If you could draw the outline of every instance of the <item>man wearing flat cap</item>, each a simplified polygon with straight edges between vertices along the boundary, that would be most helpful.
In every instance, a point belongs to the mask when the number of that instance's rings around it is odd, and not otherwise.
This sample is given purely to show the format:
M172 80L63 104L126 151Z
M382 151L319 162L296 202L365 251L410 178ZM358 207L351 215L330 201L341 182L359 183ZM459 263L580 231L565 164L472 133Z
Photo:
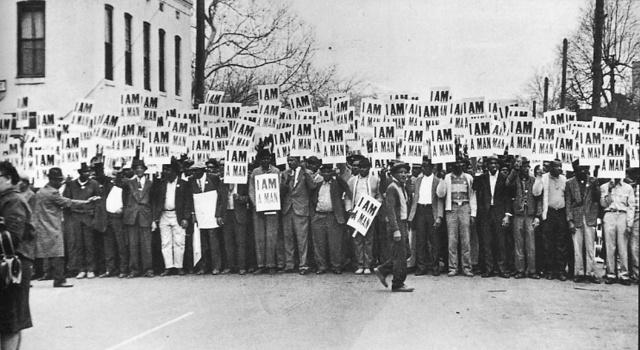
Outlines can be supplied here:
M407 287L404 283L406 279L407 269L408 216L409 212L408 194L405 189L405 185L410 172L410 167L407 163L399 162L393 165L390 170L391 180L386 189L384 203L387 225L387 232L393 237L393 241L391 249L391 257L382 264L374 269L374 272L384 286L387 287L386 277L390 274L393 274L392 287L392 292L412 292L414 288Z
M467 161L464 158L458 157L453 167L453 171L445 175L444 179L438 184L437 191L438 197L443 199L448 233L448 252L449 258L448 265L449 269L448 276L455 276L458 272L458 241L460 244L460 252L462 256L462 264L461 269L463 274L468 277L473 277L471 262L470 233L470 227L475 224L476 210L476 196L473 187L473 176L463 172Z
M589 166L581 166L578 158L572 164L574 173L574 177L568 180L566 185L565 192L566 212L569 231L572 237L574 256L569 258L574 258L574 278L575 282L581 282L590 281L596 283L600 283L600 278L596 275L595 248L595 236L597 220L599 213L600 190L597 180L593 177L589 176Z
M143 272L145 277L153 277L154 273L152 268L151 227L153 222L152 211L152 181L146 177L145 173L147 168L143 160L135 158L132 162L132 168L134 175L132 178L123 180L124 203L123 214L123 223L126 227L129 241L129 278L139 277Z
M192 195L189 187L186 181L178 178L180 171L179 165L173 161L171 164L164 164L162 167L162 177L155 189L157 191L154 196L153 213L154 226L159 227L161 239L161 248L165 270L161 275L165 276L173 272L184 275L183 263L185 248L186 230L189 224L192 210Z
M95 240L93 228L94 222L95 207L94 203L89 203L84 205L71 207L68 214L65 218L68 221L65 226L69 228L68 239L68 250L69 254L68 269L78 273L76 278L94 278L97 270L97 266L95 250ZM92 170L86 163L82 163L80 168L78 169L79 177L66 185L63 196L74 200L85 200L92 197L100 195L100 186L97 181L90 178Z
M199 162L192 165L190 168L192 175L188 180L190 191L193 195L206 192L217 191L217 200L215 209L215 217L219 227L212 229L200 229L201 235L201 244L203 252L209 252L208 260L203 254L203 258L198 267L195 274L203 274L210 269L212 275L217 275L221 272L223 259L222 254L222 229L227 202L227 191L219 176L213 175L205 172L207 166L203 163ZM192 208L192 221L197 222L195 212ZM212 167L217 169L219 165L216 160Z
M63 183L64 177L60 168L54 167L49 170L48 175L49 180L47 184L36 193L35 196L32 219L32 223L36 237L36 258L49 259L49 263L54 287L71 287L72 285L67 284L64 274L64 239L62 229L62 210L66 208L83 207L101 198L95 196L82 200L75 200L64 197L60 194L59 190ZM50 271L43 271L47 275Z
M514 277L519 280L526 277L534 279L539 279L540 277L536 269L536 247L535 228L541 223L538 217L541 213L542 205L540 198L533 196L533 186L535 181L534 177L530 175L530 162L526 157L522 157L515 161L514 167L507 178L506 183L514 197L511 210L513 217L513 224L514 256L516 273Z

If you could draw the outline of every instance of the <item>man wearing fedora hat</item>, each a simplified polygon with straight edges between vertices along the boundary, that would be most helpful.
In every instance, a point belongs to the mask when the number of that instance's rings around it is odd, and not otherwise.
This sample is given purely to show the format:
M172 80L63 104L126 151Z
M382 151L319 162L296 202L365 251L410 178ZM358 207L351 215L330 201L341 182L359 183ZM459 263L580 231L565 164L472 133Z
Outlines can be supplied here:
M392 287L392 292L413 292L414 288L407 287L404 283L406 279L407 271L408 218L409 210L408 195L405 186L410 171L410 167L407 163L397 162L390 169L391 181L386 188L384 203L387 225L387 231L393 238L393 242L391 248L391 257L382 264L374 269L374 272L384 286L387 287L386 277L390 274L393 274Z
M36 258L49 259L49 265L52 270L51 272L54 287L69 287L64 276L64 239L62 229L62 217L64 208L76 208L85 206L90 203L100 199L101 198L96 196L81 200L75 200L64 197L60 194L59 190L63 183L64 177L60 168L54 167L49 170L48 174L49 182L35 194L32 222L36 236ZM44 270L45 274L49 272Z
M144 272L145 277L153 277L151 244L152 208L151 197L152 181L146 177L145 173L147 168L143 160L135 158L132 163L131 167L134 173L133 178L123 180L123 190L124 194L123 223L126 226L129 240L129 278L138 277Z
M70 271L78 272L76 278L94 278L97 267L95 252L94 221L95 205L91 203L86 205L71 207L69 215L64 218L68 220L67 227L69 228L68 237L68 248L69 254L68 267ZM90 178L92 170L87 164L83 162L78 170L79 177L66 185L63 196L75 200L85 200L92 197L100 195L100 186L97 181Z

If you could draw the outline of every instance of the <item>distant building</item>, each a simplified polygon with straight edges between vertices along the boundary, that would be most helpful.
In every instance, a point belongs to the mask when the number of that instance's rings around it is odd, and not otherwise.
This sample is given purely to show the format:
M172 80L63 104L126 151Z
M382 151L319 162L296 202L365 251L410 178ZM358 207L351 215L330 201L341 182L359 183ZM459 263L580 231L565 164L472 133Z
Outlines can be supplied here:
M73 108L76 101L87 98L94 101L94 112L118 113L120 95L125 92L139 92L159 96L159 108L170 107L188 110L191 106L191 26L192 0L63 0L29 1L1 0L0 44L0 114L15 112L19 98L28 97L28 109L32 111L50 111L61 117L67 115Z

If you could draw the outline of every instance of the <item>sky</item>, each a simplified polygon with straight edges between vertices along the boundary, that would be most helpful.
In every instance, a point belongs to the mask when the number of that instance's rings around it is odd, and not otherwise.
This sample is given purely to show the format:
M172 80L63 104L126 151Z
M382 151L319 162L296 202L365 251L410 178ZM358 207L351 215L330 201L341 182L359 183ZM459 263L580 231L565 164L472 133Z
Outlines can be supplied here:
M369 82L377 92L408 92L426 96L430 87L449 86L454 98L475 97L484 96L488 98L514 98L523 93L526 83L536 70L554 62L556 47L577 28L578 18L586 0L359 0L293 0L292 5L294 11L315 28L318 47L317 62L323 64L337 64L341 76L359 76Z

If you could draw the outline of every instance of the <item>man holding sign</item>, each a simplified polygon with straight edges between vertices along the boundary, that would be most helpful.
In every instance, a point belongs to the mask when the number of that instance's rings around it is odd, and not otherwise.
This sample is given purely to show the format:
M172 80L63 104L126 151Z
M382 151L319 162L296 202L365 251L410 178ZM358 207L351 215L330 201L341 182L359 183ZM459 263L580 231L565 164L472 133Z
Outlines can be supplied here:
M408 196L404 187L411 167L406 163L398 162L392 166L390 173L392 181L386 189L384 203L387 225L387 232L392 233L393 239L391 251L391 258L373 270L384 286L387 287L386 277L393 273L392 292L413 292L414 288L407 287L404 283L406 279L407 271L407 251L408 229Z

